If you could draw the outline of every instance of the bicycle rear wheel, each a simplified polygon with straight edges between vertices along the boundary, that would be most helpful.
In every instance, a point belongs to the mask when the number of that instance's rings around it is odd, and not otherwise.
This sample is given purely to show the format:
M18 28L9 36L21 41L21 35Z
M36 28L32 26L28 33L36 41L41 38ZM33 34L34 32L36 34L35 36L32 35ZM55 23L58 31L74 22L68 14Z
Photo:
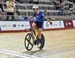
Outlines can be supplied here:
M33 46L33 37L31 33L28 33L25 37L24 43L25 47L28 51L32 50Z
M40 43L40 46L38 47L40 50L43 49L43 48L45 44L45 38L43 34L41 34L41 38L40 40L37 35L37 38L38 42L37 47Z

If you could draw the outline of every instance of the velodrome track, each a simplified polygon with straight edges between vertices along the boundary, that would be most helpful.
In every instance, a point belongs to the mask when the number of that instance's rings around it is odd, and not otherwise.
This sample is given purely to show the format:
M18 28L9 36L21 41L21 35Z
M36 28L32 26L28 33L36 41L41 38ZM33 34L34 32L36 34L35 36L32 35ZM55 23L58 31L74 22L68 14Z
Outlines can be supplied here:
M25 54L32 56L34 56L42 58L75 58L75 29L68 29L66 30L57 30L51 31L53 30L49 31L43 31L43 35L44 34L46 39L44 40L46 41L45 46L43 50L39 51L36 46L34 47L32 51L28 52L28 50L27 52L24 46L24 38L27 33L28 32L24 32L12 33L0 33L0 58L19 58L12 55L7 55L7 51L5 53L1 53L1 49L5 50L12 51L18 52L24 55Z

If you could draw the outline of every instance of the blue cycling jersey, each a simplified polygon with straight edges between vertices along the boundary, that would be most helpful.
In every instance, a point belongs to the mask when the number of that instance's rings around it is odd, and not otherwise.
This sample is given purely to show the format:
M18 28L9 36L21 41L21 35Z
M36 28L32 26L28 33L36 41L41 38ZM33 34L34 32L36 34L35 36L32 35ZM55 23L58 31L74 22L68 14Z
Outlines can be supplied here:
M39 13L35 13L33 14L34 20L35 21L39 22L43 22L44 20L44 16L45 16L44 12L39 11Z

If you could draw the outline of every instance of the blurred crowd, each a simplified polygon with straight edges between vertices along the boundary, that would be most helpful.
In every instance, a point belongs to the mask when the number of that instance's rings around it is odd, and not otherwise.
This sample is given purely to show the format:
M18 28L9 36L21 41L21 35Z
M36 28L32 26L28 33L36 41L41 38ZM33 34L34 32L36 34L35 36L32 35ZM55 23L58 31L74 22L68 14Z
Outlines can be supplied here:
M68 2L70 1L65 2L65 0L53 0L54 8L55 10L59 10L58 16L59 15L63 15L68 14L66 13L70 11L71 13L74 9L73 8L73 2Z
M54 7L57 11L58 10L64 8L62 9L69 10L73 8L73 3L71 2L66 2L63 0L55 0L53 1Z
M15 13L14 13L16 5L15 2L16 1L18 2L21 3L23 2L23 0L15 0L15 1L13 0L5 0L5 2L4 4L4 0L0 0L0 20L15 20L15 16L14 18ZM71 2L63 2L66 0L52 0L53 6L54 4L54 9L57 10L59 10L59 14L58 12L59 15L65 14L62 12L65 10L73 11L73 3ZM28 1L29 3L38 4L40 3L40 0L24 0L24 1ZM18 20L22 19L20 20L28 19L26 17L22 16L21 17L19 12L17 12L18 14ZM43 0L41 0L41 1L42 1ZM65 13L66 13L66 12L65 11ZM2 19L3 18L5 19Z

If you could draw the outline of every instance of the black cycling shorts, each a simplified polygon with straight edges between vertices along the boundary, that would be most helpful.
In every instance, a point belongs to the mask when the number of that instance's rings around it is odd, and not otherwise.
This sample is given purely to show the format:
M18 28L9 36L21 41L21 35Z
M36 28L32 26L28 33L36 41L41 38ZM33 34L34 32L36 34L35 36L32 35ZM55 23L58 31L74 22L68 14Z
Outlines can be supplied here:
M34 22L36 25L36 27L41 28L42 30L43 26L43 22L36 22L38 21Z

